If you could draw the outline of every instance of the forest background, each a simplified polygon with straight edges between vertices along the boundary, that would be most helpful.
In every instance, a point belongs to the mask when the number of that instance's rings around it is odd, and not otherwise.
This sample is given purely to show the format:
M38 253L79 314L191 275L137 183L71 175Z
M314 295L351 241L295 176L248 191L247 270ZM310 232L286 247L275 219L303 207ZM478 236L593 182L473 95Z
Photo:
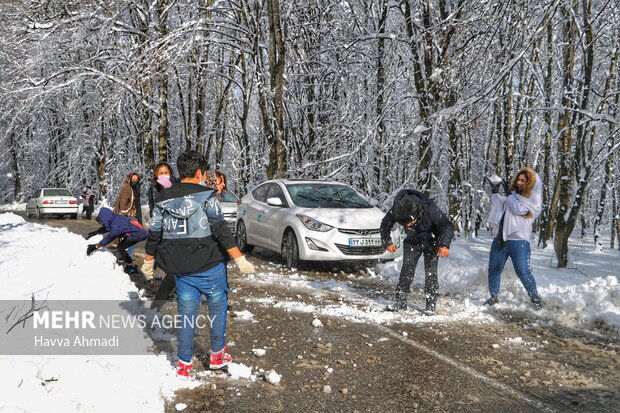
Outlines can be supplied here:
M0 182L2 203L22 201L43 186L66 187L76 191L86 183L96 188L100 197L114 197L126 174L134 170L149 178L156 162L173 162L182 150L195 149L207 155L212 165L226 173L237 195L242 195L262 180L275 177L329 179L347 183L387 207L397 190L408 187L425 190L448 212L460 236L476 236L485 225L488 197L484 177L495 173L510 179L521 166L533 166L544 180L544 212L536 223L540 247L553 243L560 268L568 263L568 238L577 225L598 244L603 233L614 248L620 234L618 181L619 113L620 2L611 0L510 0L506 1L424 0L4 0L0 2Z

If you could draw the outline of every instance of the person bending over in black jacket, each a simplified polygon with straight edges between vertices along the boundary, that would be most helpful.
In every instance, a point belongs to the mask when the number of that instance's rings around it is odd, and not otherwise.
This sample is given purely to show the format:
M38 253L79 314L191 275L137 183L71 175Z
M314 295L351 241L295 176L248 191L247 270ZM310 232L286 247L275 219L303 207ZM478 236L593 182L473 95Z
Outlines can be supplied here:
M421 192L411 189L406 189L399 192L394 199L393 207L388 211L382 221L380 230L383 245L387 251L394 253L397 249L391 241L390 230L396 222L403 226L407 235L403 243L403 262L398 283L396 287L395 300L394 305L388 305L387 310L396 311L407 308L407 299L414 277L416 267L420 257L424 254L425 278L425 290L426 306L423 314L434 316L439 287L437 269L439 257L448 257L450 244L454 235L453 226L444 212L439 209L435 203Z

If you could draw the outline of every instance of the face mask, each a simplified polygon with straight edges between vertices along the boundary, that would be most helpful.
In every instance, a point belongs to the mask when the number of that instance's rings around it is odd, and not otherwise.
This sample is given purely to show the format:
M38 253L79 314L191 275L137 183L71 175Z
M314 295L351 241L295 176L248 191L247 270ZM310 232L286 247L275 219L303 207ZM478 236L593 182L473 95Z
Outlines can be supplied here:
M133 188L134 187L137 185L137 182L131 181L130 184Z
M171 187L172 183L171 185L170 177L166 175L161 175L157 178L157 182L164 188L168 188Z

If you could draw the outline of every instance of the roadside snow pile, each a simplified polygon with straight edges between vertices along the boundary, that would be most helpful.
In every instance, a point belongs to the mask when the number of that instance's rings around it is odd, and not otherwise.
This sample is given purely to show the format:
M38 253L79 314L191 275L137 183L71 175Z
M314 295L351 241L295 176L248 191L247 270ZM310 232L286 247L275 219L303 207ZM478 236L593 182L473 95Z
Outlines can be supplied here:
M8 204L0 205L0 212L4 212L17 211L21 212L22 211L26 211L26 203L11 203L13 204Z
M0 371L11 373L0 375L0 386L3 390L0 402L0 411L39 412L43 411L92 412L128 411L141 412L162 412L164 407L164 398L171 397L179 387L195 387L203 383L194 381L182 382L177 379L169 355L82 355L78 356L18 355L0 355ZM0 273L0 300L63 300L128 300L139 295L137 290L110 253L98 252L89 257L85 253L87 244L91 242L66 230L25 222L23 218L11 213L0 214ZM0 313L6 312L7 308L0 308Z
M534 313L531 309L530 301L509 259L502 274L498 308L513 308L531 312L541 319L549 319L564 325L585 329L604 328L616 335L620 335L620 285L617 267L620 260L620 252L611 250L594 252L594 246L582 241L571 241L571 254L577 267L561 269L555 268L553 248L541 249L533 247L531 261L533 274L537 281L538 289L543 301L543 310ZM488 308L482 305L488 296L487 270L488 257L491 240L481 238L472 240L457 239L450 248L450 257L440 260L438 272L441 295L448 295L448 301L461 311L487 312ZM397 284L402 258L377 266L377 274L386 279L393 285ZM422 290L424 282L423 258L419 261L414 282L418 290ZM410 297L415 298L415 292ZM440 306L443 300L440 296Z

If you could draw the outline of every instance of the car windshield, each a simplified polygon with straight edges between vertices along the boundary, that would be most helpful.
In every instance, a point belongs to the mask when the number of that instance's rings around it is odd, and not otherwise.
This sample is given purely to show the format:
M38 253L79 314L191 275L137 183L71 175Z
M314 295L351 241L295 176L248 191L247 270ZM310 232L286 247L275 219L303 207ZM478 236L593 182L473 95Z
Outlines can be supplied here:
M71 192L69 190L65 189L53 188L55 189L45 189L44 192L44 196L72 196Z
M288 184L286 186L294 204L301 207L312 208L373 208L361 195L351 188L344 185L340 185L316 183L307 183L305 184Z
M231 192L227 190L223 190L219 197L220 202L225 202L236 203L237 201L237 197Z

